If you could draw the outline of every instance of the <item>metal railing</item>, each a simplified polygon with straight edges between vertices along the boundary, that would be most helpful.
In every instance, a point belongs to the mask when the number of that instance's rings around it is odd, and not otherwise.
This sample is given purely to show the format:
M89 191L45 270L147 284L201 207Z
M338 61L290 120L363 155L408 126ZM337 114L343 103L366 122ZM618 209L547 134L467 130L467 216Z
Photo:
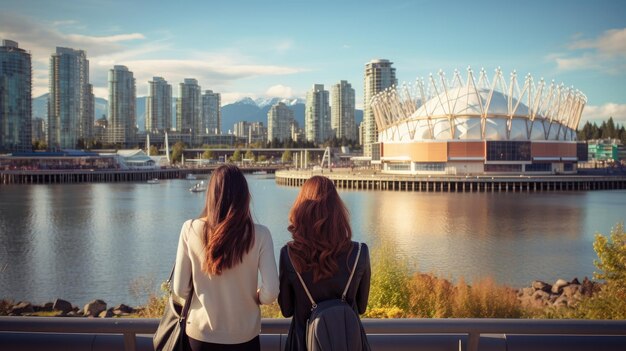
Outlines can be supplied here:
M613 336L611 345L617 345L617 349L626 350L626 320L615 321L597 320L541 320L519 319L363 319L363 324L368 335L373 338L383 335L390 337L403 335L439 335L444 334L455 338L447 341L458 344L458 349L477 351L481 340L488 334L500 334L506 345L506 335L526 335L540 337L549 335L586 337L599 339L603 336ZM33 335L40 333L81 334L93 334L98 335L109 334L122 335L125 350L132 351L137 349L137 335L153 335L158 325L158 319L112 318L102 319L92 318L27 317L0 317L0 345L4 345L3 338L12 333L19 333L24 336ZM288 331L290 319L262 319L261 335L285 335ZM505 344L501 349L509 349Z

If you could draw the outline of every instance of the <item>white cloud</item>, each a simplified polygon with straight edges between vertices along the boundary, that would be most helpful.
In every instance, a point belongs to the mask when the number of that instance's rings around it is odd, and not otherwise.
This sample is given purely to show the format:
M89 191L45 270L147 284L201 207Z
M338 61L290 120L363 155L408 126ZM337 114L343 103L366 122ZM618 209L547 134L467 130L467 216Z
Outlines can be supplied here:
M284 53L288 51L292 48L294 44L292 40L291 39L287 39L277 43L274 47L275 50L279 53Z
M577 70L586 69L599 70L611 74L621 74L626 67L626 28L607 30L595 39L582 39L580 34L575 35L575 40L567 46L571 52L548 55L548 59L554 60L559 70Z
M173 94L177 95L177 85L185 78L196 78L203 88L233 95L244 93L232 93L232 88L237 80L273 75L287 75L305 71L301 68L253 63L255 59L239 54L237 49L224 49L219 52L177 52L178 59L153 59L153 57L165 55L176 46L170 44L174 39L167 35L154 40L141 33L123 33L106 36L94 36L77 33L65 33L56 27L70 25L71 30L77 30L79 22L70 20L58 21L48 23L19 15L2 12L0 16L0 37L17 41L20 47L30 51L32 55L33 69L33 95L37 96L48 92L48 73L50 56L57 46L69 47L86 51L90 64L90 80L94 87L95 96L107 97L107 73L115 65L125 65L133 72L137 83L137 92L139 96L147 94L147 82L155 76L163 76L173 87ZM290 39L276 44L276 49L283 52L290 49L294 44Z
M613 119L621 124L626 124L626 104L608 103L598 106L592 105L588 105L584 107L582 118L580 125L581 127L586 121L595 122L600 122L608 120L609 117L613 117Z
M268 97L272 97L289 98L293 97L293 89L290 87L282 85L278 84L280 85L274 85L267 89L265 93Z

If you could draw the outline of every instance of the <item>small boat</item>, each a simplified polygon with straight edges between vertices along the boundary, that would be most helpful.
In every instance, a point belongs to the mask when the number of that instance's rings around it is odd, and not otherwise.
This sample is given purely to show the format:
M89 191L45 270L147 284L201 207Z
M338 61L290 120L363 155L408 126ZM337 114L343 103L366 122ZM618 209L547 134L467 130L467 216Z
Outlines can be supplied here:
M191 192L203 192L207 190L207 186L205 185L204 181L200 181L202 182L197 183L188 190Z
M149 180L146 182L149 184L159 184L159 182L160 182L158 178L154 178Z
M195 180L197 179L196 175L195 175L191 173L190 173L186 175L186 179L189 180Z
M257 171L252 172L253 175L267 175L267 171L261 170Z

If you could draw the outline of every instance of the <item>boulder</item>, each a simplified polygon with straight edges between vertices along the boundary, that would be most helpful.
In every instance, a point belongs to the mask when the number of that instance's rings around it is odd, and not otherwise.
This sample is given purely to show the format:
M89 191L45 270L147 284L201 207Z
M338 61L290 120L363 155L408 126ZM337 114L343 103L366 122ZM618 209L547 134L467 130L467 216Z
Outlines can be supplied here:
M592 295L600 290L600 284L599 284L588 279L588 277L585 277L581 285L582 287L582 294L587 297L591 297Z
M535 289L533 288L523 288L518 291L518 296L520 297L524 296L528 296L528 297L532 296L535 291Z
M107 304L102 300L98 299L90 302L84 306L83 312L84 316L89 317L94 317L99 316L100 313L106 310Z
M571 284L576 284L580 285L581 284L576 276L570 283Z
M553 303L553 306L558 307L563 307L568 306L568 301L567 297L563 296L558 297Z
M541 290L538 290L534 292L532 296L533 300L547 300L550 298L550 294Z
M535 290L541 290L546 292L550 292L552 288L552 286L544 282L540 281L533 281L531 287Z
M562 288L562 296L565 296L569 298L573 297L576 293L581 294L582 292L582 286L579 284L571 284Z
M11 315L15 315L16 316L35 312L33 306L28 302L22 301L17 304L11 307L10 312Z
M566 281L562 279L558 279L552 287L551 292L555 294L559 294L559 296L562 292L562 288L570 284Z
M61 299L56 299L52 307L54 310L61 311L67 314L68 312L72 311L73 307L71 303L65 300Z
M103 318L108 318L113 317L114 313L113 312L113 308L110 308L106 310L99 313L98 317Z
M128 314L133 313L133 308L124 304L120 304L114 308L114 311L119 311L119 312Z
M48 312L53 311L54 302L46 302L42 307L42 311Z

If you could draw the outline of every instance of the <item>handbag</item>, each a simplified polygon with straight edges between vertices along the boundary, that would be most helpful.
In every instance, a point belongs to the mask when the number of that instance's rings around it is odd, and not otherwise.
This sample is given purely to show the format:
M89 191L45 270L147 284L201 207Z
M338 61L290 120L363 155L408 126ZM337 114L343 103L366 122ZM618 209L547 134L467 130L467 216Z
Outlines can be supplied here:
M153 344L155 351L183 351L185 343L187 337L185 332L186 320L194 290L192 282L190 280L191 290L185 300L183 307L173 299L171 284L174 268L173 266L169 279L166 282L169 294L167 303L164 310L164 313L159 323L159 325L153 337Z

